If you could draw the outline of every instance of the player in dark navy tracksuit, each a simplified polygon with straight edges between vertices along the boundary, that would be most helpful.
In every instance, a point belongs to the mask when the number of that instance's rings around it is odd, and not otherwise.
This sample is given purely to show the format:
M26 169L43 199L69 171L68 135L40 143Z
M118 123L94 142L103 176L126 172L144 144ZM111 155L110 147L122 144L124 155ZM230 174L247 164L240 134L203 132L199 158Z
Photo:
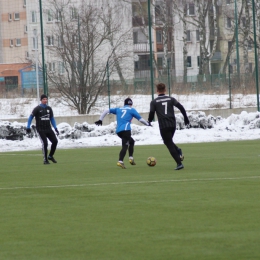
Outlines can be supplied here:
M122 148L119 154L119 160L116 165L124 169L126 168L123 162L125 156L128 149L129 155L129 161L131 165L136 165L133 156L134 149L134 145L135 141L134 140L131 136L131 122L133 118L135 118L139 121L145 125L149 126L150 124L142 118L138 112L137 113L136 109L132 108L133 103L131 99L127 98L124 102L124 106L123 107L111 108L103 112L99 120L94 123L97 125L102 125L102 121L105 116L109 113L115 114L116 115L117 123L116 133L122 140Z
M52 129L51 124L55 130L56 134L59 135L59 132L56 126L56 123L54 118L53 111L51 107L47 105L48 100L47 96L43 94L42 96L41 94L41 104L34 108L31 114L28 119L27 128L27 133L31 133L31 131L30 126L33 119L35 116L36 124L36 129L39 135L40 139L42 143L42 149L44 160L44 164L50 164L49 161L50 159L53 163L57 163L53 156L56 150L56 149L58 142L57 138L55 134ZM47 151L48 143L47 138L49 139L51 143L52 143L50 152L48 156L47 157L48 149Z
M166 91L165 84L161 83L156 85L157 89L158 97L150 102L150 111L148 121L151 122L153 121L155 113L157 114L160 131L162 138L171 155L176 162L178 166L174 170L180 170L184 168L184 167L181 161L184 159L181 149L177 147L173 141L173 137L176 129L176 121L174 111L174 106L178 108L183 115L185 124L186 126L190 124L189 120L187 116L186 111L184 108L175 98L165 95Z

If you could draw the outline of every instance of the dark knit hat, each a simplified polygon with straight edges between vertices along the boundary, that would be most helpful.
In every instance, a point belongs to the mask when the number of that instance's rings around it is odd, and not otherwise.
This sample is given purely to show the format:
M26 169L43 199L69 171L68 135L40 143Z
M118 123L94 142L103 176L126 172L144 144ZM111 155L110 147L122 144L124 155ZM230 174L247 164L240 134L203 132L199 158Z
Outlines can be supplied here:
M48 98L47 95L43 94L42 93L40 100L45 99L43 98Z
M133 105L133 103L131 99L130 98L127 98L126 100L125 98L124 105Z

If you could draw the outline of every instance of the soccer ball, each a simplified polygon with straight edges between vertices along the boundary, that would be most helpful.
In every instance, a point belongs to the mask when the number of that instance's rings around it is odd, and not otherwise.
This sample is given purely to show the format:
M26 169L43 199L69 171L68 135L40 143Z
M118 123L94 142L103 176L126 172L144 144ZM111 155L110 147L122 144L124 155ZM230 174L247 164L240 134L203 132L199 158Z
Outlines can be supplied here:
M152 167L156 165L156 158L151 156L152 157L148 157L146 161L148 166Z

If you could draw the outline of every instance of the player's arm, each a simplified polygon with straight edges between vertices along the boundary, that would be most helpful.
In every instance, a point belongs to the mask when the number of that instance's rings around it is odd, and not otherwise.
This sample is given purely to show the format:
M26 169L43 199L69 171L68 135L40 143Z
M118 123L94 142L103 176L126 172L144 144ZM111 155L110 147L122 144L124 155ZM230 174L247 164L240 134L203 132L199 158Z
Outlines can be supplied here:
M27 129L30 129L30 126L34 117L33 114L31 114L28 119L27 124Z
M154 120L155 112L155 108L154 103L155 102L151 101L150 106L150 110L148 118L148 122L152 122Z
M56 121L54 117L52 109L50 107L50 120L53 127L54 128L57 135L58 137L59 133L59 132L56 125Z
M27 124L26 131L29 135L31 132L31 128L30 127L33 119L36 112L36 107L32 112L28 119Z
M147 126L151 126L150 125L146 120L142 118L140 114L134 109L132 107L133 112L134 111L133 115L138 121Z
M184 119L185 125L189 125L190 123L188 118L187 115L185 108L178 102L175 106L178 108L184 117Z
M98 121L95 122L96 125L102 125L102 122L106 115L110 113L110 109L108 109L104 111L101 115Z

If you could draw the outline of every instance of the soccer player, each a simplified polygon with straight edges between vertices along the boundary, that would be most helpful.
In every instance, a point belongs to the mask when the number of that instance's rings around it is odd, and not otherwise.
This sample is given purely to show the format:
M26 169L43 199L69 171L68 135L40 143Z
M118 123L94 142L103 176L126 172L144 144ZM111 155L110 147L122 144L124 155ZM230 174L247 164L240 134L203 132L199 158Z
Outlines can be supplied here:
M136 164L133 157L135 140L131 137L131 121L133 117L145 125L149 126L150 124L142 118L135 108L132 108L133 102L130 98L128 98L124 100L124 105L123 107L111 108L107 110L104 111L101 115L99 120L94 123L97 125L102 125L102 121L107 114L111 113L116 115L117 123L116 133L122 140L122 146L121 150L119 154L119 161L117 162L117 166L121 167L122 169L126 168L123 161L127 151L128 149L129 155L129 161L131 165L136 165Z
M181 149L177 147L173 141L173 137L176 130L176 120L174 112L174 106L180 110L184 117L184 121L186 126L190 124L189 120L187 116L186 111L182 105L174 98L166 95L166 87L164 83L160 83L156 85L158 97L151 101L150 106L150 111L149 115L148 122L152 122L154 118L155 112L157 114L160 131L160 133L164 143L168 149L171 155L176 162L178 166L174 170L180 170L184 168L182 162L184 158Z
M47 105L48 100L47 96L44 94L42 95L41 96L41 104L34 108L31 114L28 119L27 125L27 129L26 130L28 134L32 132L31 131L30 126L33 119L35 116L36 124L36 129L39 135L40 139L42 143L42 149L44 161L42 162L45 164L50 164L49 160L53 162L53 163L57 163L53 156L56 150L56 149L58 142L57 138L53 130L52 131L51 123L57 135L59 135L59 132L56 126L56 123L54 118L53 111L51 107ZM49 139L51 143L52 143L50 152L48 156L47 157L48 149L47 151L48 143L47 138Z

